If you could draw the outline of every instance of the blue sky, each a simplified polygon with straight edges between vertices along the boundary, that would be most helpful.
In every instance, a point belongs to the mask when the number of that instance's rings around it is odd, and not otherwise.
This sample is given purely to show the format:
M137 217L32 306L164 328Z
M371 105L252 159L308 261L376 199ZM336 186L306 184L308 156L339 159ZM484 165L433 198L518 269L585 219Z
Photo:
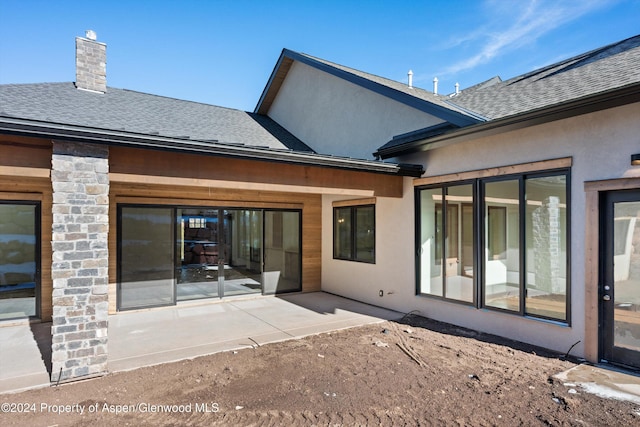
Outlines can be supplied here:
M252 111L258 100L282 49L287 48L395 80L406 81L409 68L414 72L414 85L431 90L433 78L438 76L440 93L453 93L455 82L463 89L497 75L506 79L554 62L640 33L640 0L537 0L317 1L114 0L106 1L82 0L0 0L0 83L24 83L74 81L75 37L92 28L107 46L107 82L110 86Z

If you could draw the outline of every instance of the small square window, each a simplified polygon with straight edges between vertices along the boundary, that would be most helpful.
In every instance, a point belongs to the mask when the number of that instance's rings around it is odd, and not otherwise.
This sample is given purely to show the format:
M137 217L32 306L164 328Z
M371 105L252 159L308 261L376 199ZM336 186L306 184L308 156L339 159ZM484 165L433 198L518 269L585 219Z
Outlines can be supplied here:
M371 263L375 263L375 205L363 205L359 206L334 207L334 259L339 259Z

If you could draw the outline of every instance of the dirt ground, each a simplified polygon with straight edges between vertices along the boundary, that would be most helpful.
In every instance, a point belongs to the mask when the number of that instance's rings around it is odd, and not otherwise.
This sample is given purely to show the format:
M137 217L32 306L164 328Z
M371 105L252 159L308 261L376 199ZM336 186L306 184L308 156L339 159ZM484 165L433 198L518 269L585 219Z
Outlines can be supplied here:
M640 408L637 404L601 398L563 385L551 376L576 365L559 355L519 343L410 315L401 322L387 322L232 352L220 353L195 359L112 374L96 379L8 395L0 395L0 426L111 426L284 425L351 426L355 425L552 426L640 426Z

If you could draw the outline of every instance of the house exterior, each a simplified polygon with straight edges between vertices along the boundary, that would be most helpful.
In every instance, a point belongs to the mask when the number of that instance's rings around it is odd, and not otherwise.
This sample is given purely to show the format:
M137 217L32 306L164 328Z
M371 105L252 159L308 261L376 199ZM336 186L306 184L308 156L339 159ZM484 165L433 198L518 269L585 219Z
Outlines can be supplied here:
M639 163L640 37L631 38L504 82L496 78L452 95L441 95L284 49L253 113L106 87L106 46L90 34L76 39L76 82L0 86L0 326L24 318L52 323L52 382L108 372L108 319L125 310L150 309L186 301L322 290L402 312L410 312L584 357L636 367L640 350L640 171Z
M452 95L441 95L285 50L255 111L270 116L321 153L323 128L344 146L343 153L422 165L426 173L420 178L405 177L402 199L376 199L376 263L351 262L335 255L341 243L331 238L330 230L339 231L343 206L342 197L323 195L322 290L405 312L415 311L434 319L476 329L583 357L594 362L603 360L637 368L640 360L640 335L638 309L640 302L640 229L635 225L640 211L640 170L639 164L640 37L634 37L505 81L497 77ZM403 118L395 121L388 111L399 111ZM303 115L323 118L316 122L304 121Z
M419 166L319 155L267 116L106 87L106 46L94 39L76 38L76 83L9 85L0 86L0 189L1 229L0 321L5 325L25 317L52 322L52 382L107 372L108 318L120 311L163 306L191 300L246 295L320 291L321 287L321 195L334 194L351 198L402 197L403 175L420 176L423 170Z

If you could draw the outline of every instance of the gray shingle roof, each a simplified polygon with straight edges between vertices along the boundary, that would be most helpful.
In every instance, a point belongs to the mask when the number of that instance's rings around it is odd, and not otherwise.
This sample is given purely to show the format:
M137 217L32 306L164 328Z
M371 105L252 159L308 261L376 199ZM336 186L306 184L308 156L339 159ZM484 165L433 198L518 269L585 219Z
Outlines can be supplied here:
M469 109L491 120L542 108L607 91L640 82L640 36L636 36L574 57L508 80L502 81L492 79L489 84L483 84L461 91L459 95L450 98L450 102L460 107Z
M105 95L76 89L74 83L40 83L35 84L16 84L0 85L0 115L10 117L95 128L190 139L202 141L214 140L223 143L239 144L300 151L312 151L309 147L268 117L232 109L109 87Z

